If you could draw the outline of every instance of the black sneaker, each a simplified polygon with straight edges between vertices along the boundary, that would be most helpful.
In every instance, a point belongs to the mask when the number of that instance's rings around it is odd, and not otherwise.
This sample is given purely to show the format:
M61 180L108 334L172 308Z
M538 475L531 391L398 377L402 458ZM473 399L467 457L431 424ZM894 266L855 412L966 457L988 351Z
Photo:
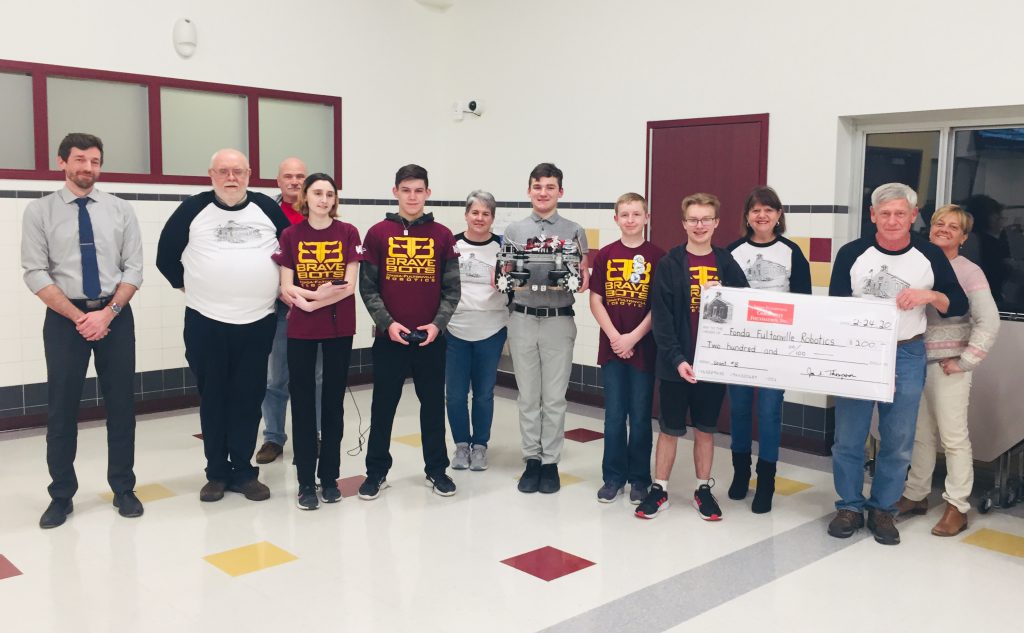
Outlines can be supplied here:
M321 484L321 496L324 503L336 503L342 500L341 493L335 482L328 484Z
M372 500L377 498L380 494L382 490L388 487L385 476L372 476L368 475L366 479L360 486L358 490L358 497L363 500Z
M319 501L315 486L300 486L298 490L297 499L297 507L302 510L315 510L319 508Z
M453 496L456 492L456 486L454 482L445 472L435 475L427 475L425 479L425 485L432 488L432 491L437 495L446 497Z
M653 519L660 513L670 507L667 492L658 484L653 484L649 491L634 513L636 517L644 519Z
M559 491L560 487L560 479L557 464L543 464L540 469L539 492L546 494L551 494Z
M884 545L898 545L900 542L900 535L898 529L894 526L893 514L882 510L874 509L869 509L868 513L867 524L868 529L873 533L875 541Z
M722 512L718 503L711 491L711 485L703 484L698 487L694 494L693 505L697 510L701 518L706 521L720 521L722 518Z
M538 491L540 486L541 464L540 460L536 458L526 459L526 465L518 483L518 491L525 493L534 493Z

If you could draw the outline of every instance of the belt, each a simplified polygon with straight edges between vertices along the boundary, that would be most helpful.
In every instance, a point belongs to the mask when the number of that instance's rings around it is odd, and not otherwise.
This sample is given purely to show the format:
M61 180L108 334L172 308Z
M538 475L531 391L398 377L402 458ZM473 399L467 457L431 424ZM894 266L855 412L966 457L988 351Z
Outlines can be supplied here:
M112 300L113 296L111 296L94 299L70 299L69 301L78 308L82 310L99 310L105 307Z
M570 307L533 308L519 304L513 303L512 307L514 311L526 314L531 316L544 317L571 316L575 315L574 310Z
M923 340L924 337L923 333L914 336L910 338L898 341L896 345L902 345L916 341Z

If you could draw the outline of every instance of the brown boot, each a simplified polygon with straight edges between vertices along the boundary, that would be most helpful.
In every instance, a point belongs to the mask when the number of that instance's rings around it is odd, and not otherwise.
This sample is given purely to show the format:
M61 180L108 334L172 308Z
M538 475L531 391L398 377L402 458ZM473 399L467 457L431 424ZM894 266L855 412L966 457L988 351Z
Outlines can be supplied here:
M967 529L968 525L966 513L962 513L953 505L947 502L945 511L942 517L930 532L934 535L945 537L954 536Z
M928 507L928 502L927 498L917 501L911 500L902 495L900 499L895 506L900 516L915 515L922 515L926 514Z
M273 462L283 454L283 447L277 443L266 441L261 447L256 454L256 462L259 464L268 464Z

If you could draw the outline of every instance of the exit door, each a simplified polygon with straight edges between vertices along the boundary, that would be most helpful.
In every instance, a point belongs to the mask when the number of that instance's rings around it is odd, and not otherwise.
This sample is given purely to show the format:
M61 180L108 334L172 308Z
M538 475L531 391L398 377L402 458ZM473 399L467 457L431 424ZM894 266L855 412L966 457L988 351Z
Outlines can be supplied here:
M724 247L742 235L743 204L751 189L767 183L768 114L647 122L647 197L651 214L649 240L667 251L685 241L685 232L682 226L681 201L688 195L699 192L715 194L721 200L720 221L712 240L714 245ZM728 403L726 398L719 420L719 429L727 432L729 428ZM658 415L659 405L656 397L654 413Z

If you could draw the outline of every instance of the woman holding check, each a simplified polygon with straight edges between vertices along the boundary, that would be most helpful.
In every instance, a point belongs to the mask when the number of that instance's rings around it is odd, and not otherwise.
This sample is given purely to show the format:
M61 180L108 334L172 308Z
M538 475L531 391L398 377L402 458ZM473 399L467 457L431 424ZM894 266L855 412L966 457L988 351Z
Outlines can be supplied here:
M752 288L784 292L811 293L810 267L807 260L797 245L781 235L785 232L785 215L778 194L770 187L758 187L749 194L744 205L744 237L727 247L740 266ZM770 512L775 488L775 478L780 442L783 399L783 390L761 387L756 389L759 434L756 490L751 509L758 514ZM734 469L734 478L728 492L730 499L741 500L747 496L751 476L753 411L755 388L741 385L729 385L732 460Z

